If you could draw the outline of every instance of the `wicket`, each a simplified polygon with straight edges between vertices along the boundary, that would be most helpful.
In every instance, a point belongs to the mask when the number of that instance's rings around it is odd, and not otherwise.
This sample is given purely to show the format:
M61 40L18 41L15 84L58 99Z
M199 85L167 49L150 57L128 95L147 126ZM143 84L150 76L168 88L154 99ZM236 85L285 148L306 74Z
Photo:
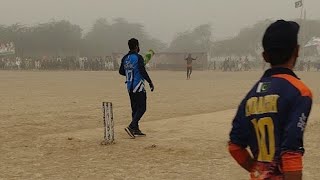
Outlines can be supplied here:
M111 102L104 102L102 103L103 113L104 131L104 144L113 144L114 142L114 128L113 111L113 107Z

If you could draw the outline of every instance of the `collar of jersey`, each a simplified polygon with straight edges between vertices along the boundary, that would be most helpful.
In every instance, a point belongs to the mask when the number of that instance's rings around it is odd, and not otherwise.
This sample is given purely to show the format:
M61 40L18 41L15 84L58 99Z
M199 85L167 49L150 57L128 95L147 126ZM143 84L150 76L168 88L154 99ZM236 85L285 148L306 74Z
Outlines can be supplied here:
M290 75L298 79L299 79L297 75L291 70L287 68L279 67L274 67L276 68L271 68L265 71L264 75L262 76L265 77L270 77L274 75L281 74L285 74Z

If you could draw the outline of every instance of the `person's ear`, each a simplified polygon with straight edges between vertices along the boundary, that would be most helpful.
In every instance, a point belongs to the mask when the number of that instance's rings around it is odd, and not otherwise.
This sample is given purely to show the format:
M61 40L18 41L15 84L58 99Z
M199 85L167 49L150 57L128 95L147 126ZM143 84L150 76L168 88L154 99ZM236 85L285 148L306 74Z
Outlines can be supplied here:
M264 51L262 54L263 57L265 62L270 63L270 58L268 54Z
M293 54L295 58L298 58L299 57L300 49L300 45L297 45L295 49L294 50L294 54Z

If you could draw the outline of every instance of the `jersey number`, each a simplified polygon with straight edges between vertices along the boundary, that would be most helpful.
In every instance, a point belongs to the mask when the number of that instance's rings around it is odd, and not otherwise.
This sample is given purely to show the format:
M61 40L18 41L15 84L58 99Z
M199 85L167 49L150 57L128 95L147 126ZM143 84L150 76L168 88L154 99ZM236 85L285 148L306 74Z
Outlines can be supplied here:
M265 162L272 162L274 157L275 151L275 145L274 128L273 119L270 117L265 117L258 120L254 118L251 122L253 123L257 138L257 141L259 149L258 161Z
M126 73L126 79L127 77L126 81L128 82L131 82L133 79L133 75L132 77L133 71L131 70L127 70Z

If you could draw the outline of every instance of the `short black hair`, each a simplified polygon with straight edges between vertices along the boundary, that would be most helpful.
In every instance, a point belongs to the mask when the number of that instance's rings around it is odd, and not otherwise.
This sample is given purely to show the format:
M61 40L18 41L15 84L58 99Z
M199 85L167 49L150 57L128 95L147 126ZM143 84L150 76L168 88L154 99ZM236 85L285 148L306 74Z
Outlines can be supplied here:
M263 42L262 42L265 53L267 54L269 59L269 63L274 66L276 65L280 65L284 64L289 61L289 60L298 44L298 35L300 27L297 23L292 21L278 20L270 25L267 29L263 37Z
M137 39L133 38L131 38L128 42L129 49L131 50L135 50L139 45L139 41Z

